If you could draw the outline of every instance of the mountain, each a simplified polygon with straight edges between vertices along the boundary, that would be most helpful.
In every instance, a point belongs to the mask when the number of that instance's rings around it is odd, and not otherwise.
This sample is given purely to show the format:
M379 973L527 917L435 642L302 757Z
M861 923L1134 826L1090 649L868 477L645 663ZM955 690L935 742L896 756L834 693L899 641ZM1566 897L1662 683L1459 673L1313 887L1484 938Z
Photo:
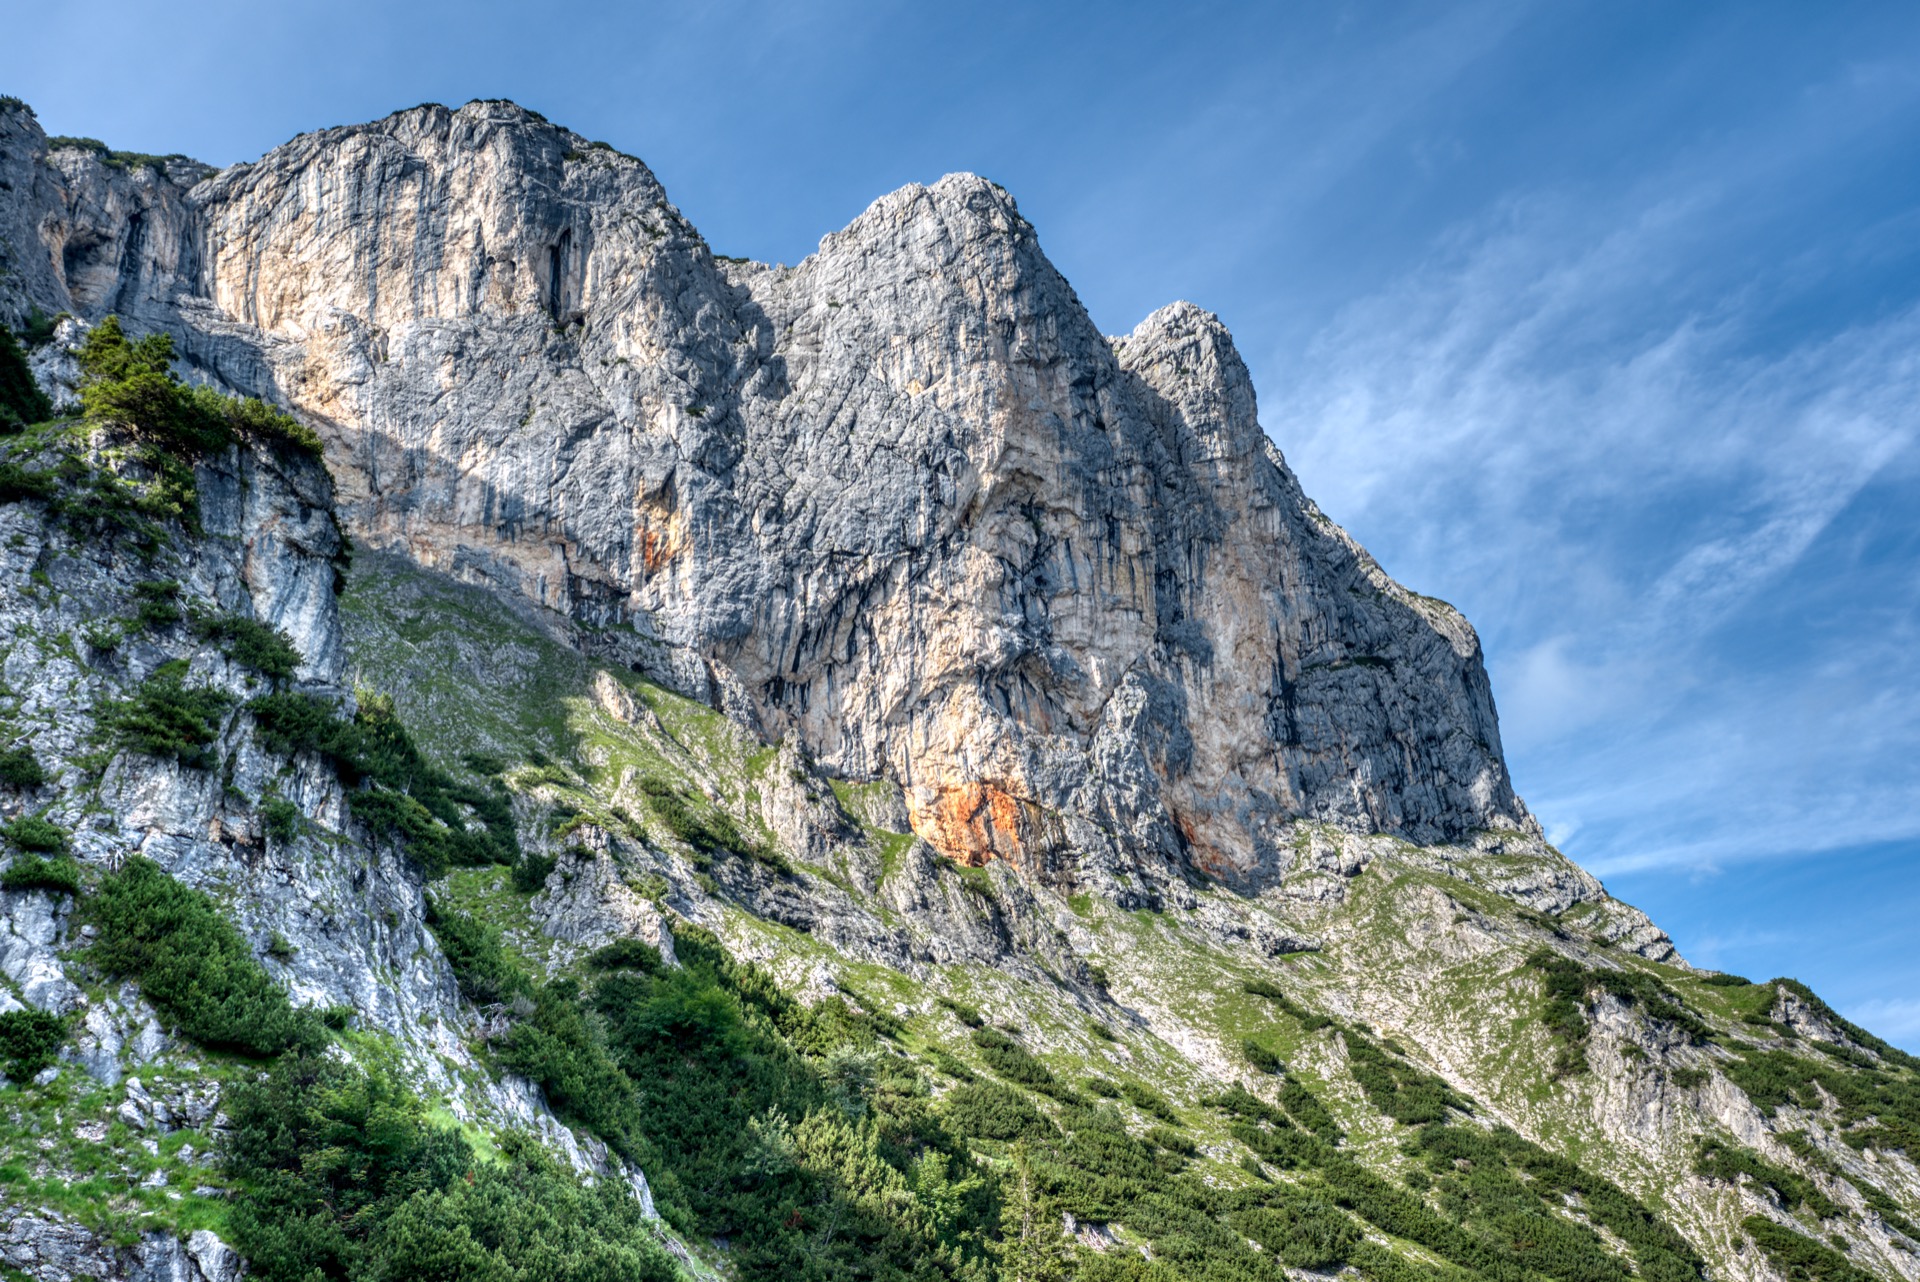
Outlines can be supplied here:
M25 103L0 108L0 316L24 334L0 447L6 926L1 1261L33 1278L249 1276L1255 1278L1348 1270L1383 1280L1920 1277L1920 1063L1839 1017L1802 985L1695 971L1658 928L1553 849L1511 787L1476 634L1453 608L1400 586L1306 497L1258 421L1252 382L1218 318L1176 302L1121 338L1100 335L1005 190L966 174L888 194L793 268L715 256L641 162L497 100L318 132L226 171L44 134Z

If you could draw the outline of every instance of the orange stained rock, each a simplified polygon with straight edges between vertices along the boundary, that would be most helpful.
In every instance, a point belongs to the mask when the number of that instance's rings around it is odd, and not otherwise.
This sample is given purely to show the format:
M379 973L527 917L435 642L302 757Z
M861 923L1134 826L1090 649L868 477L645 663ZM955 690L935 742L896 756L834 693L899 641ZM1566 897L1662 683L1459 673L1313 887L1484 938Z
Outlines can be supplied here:
M978 868L994 856L1019 865L1026 853L1024 834L1028 829L1027 804L996 785L978 781L937 784L931 804L910 804L910 817L914 831L942 854L963 865Z

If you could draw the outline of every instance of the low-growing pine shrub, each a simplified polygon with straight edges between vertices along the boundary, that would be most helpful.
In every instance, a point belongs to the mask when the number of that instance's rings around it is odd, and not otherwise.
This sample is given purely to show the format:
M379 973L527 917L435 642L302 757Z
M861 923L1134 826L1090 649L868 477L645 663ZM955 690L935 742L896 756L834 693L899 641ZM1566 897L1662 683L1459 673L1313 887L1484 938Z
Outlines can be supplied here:
M7 1076L17 1081L29 1079L55 1062L58 1048L67 1035L68 1021L50 1012L31 1008L0 1014L0 1059L4 1059Z
M115 746L146 755L175 758L186 766L205 769L216 764L212 747L220 731L220 721L235 701L222 690L186 685L188 666L184 660L173 660L155 669L127 699L104 701L98 719Z
M20 854L0 875L0 888L10 891L43 891L78 896L84 888L82 869L72 858L64 856L49 859L33 854Z
M13 788L34 789L42 786L48 781L45 771L29 747L22 745L0 753L0 783Z
M87 917L100 933L91 951L94 963L108 975L133 979L162 1015L187 1036L207 1046L253 1056L272 1056L297 1045L312 1044L320 1034L315 1021L292 1007L285 991L261 968L244 939L206 895L182 885L149 859L136 856L107 876L84 907Z

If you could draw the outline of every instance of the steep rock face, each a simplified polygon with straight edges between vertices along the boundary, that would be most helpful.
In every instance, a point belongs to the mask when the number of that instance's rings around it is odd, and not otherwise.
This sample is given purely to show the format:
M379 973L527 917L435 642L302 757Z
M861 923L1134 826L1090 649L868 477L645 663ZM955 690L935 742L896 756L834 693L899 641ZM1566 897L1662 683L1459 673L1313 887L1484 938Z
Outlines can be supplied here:
M1005 192L968 175L890 194L792 270L715 260L642 165L503 103L476 103L311 134L180 194L157 173L94 175L78 152L39 160L34 129L13 118L6 163L20 174L11 216L50 246L85 212L123 251L113 282L67 271L50 249L25 281L25 300L96 315L114 307L171 330L205 377L288 402L327 434L348 524L360 538L607 628L599 643L777 735L796 734L828 770L901 783L916 831L961 863L1001 857L1047 876L1109 886L1130 869L1160 883L1188 864L1252 889L1283 877L1299 820L1434 840L1533 823L1510 790L1476 637L1453 610L1403 591L1309 503L1259 428L1248 375L1219 321L1188 305L1166 308L1119 342L1101 337Z

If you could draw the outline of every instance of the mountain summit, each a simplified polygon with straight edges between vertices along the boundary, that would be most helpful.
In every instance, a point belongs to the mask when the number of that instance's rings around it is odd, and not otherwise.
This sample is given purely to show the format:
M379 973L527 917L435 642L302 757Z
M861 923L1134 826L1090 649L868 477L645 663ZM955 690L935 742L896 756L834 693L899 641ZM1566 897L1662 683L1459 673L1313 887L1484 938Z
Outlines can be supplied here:
M0 107L0 306L58 418L0 439L6 549L6 941L14 1067L0 1259L34 1277L277 1277L532 1276L1272 1278L1345 1268L1382 1281L1920 1277L1920 1067L1786 979L1762 985L1690 969L1662 931L1556 852L1511 787L1477 636L1452 607L1402 587L1310 501L1259 424L1252 380L1218 317L1175 302L1120 339L1101 335L1005 190L964 173L889 193L792 268L715 256L643 163L504 101L425 107L309 135L226 171L46 136L24 103Z

